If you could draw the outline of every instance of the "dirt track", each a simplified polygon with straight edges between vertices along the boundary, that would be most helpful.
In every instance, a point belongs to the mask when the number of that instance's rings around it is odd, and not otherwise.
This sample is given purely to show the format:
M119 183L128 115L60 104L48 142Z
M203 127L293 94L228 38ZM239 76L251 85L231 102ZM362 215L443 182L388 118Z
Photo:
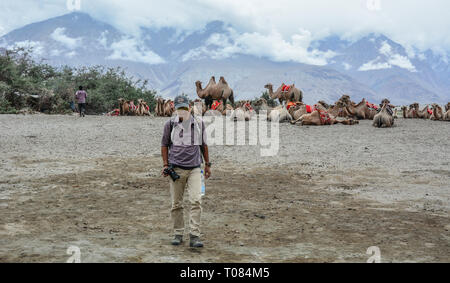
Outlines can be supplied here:
M365 262L370 256L365 254L368 247L379 246L382 262L450 262L450 123L418 120L396 120L397 126L391 129L374 129L368 120L356 126L303 127L281 124L280 152L276 157L260 158L258 146L212 146L213 177L207 184L207 194L204 198L203 236L206 247L200 251L170 246L169 194L167 180L160 176L160 146L161 129L165 119L129 117L87 117L83 119L70 116L20 116L0 115L0 262L66 262L66 248L74 245L80 247L82 262Z

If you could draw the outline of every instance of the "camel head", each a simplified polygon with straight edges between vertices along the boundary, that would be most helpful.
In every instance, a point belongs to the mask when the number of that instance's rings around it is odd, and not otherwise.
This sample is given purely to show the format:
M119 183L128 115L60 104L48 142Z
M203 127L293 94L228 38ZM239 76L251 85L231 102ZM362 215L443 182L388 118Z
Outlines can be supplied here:
M263 87L267 89L273 88L273 85L270 83L267 84Z
M219 82L224 83L222 84L227 84L227 83L222 75L219 80Z
M202 89L202 82L200 81L196 81L195 84L197 88Z
M325 102L326 101L320 100L322 101L318 101L318 104L320 104L324 106L326 108L330 108L330 105Z

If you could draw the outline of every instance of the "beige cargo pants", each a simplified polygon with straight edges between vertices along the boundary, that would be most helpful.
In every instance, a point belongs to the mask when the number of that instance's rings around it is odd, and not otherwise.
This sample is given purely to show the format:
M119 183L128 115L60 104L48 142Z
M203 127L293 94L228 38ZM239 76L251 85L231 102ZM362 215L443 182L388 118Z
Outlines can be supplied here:
M172 206L171 211L171 217L173 222L174 234L177 235L184 235L184 218L183 197L186 188L188 190L190 206L190 215L189 219L190 233L195 236L200 236L200 225L202 209L201 202L201 169L197 168L190 170L185 170L178 168L174 168L175 172L181 177L175 183L170 177L170 189Z

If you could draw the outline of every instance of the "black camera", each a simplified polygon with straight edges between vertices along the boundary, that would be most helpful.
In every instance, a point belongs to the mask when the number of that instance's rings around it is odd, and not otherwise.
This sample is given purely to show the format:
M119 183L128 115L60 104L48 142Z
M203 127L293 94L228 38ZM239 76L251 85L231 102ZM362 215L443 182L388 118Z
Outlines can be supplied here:
M179 179L180 179L180 176L174 171L173 167L169 167L164 170L164 174L169 175L174 182Z

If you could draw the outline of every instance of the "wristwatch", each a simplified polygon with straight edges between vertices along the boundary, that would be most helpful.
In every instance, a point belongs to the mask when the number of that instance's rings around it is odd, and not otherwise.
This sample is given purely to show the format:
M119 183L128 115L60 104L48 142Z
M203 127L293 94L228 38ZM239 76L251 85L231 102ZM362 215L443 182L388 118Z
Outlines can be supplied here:
M208 162L204 164L208 167L211 167L212 164L210 163L212 162Z

